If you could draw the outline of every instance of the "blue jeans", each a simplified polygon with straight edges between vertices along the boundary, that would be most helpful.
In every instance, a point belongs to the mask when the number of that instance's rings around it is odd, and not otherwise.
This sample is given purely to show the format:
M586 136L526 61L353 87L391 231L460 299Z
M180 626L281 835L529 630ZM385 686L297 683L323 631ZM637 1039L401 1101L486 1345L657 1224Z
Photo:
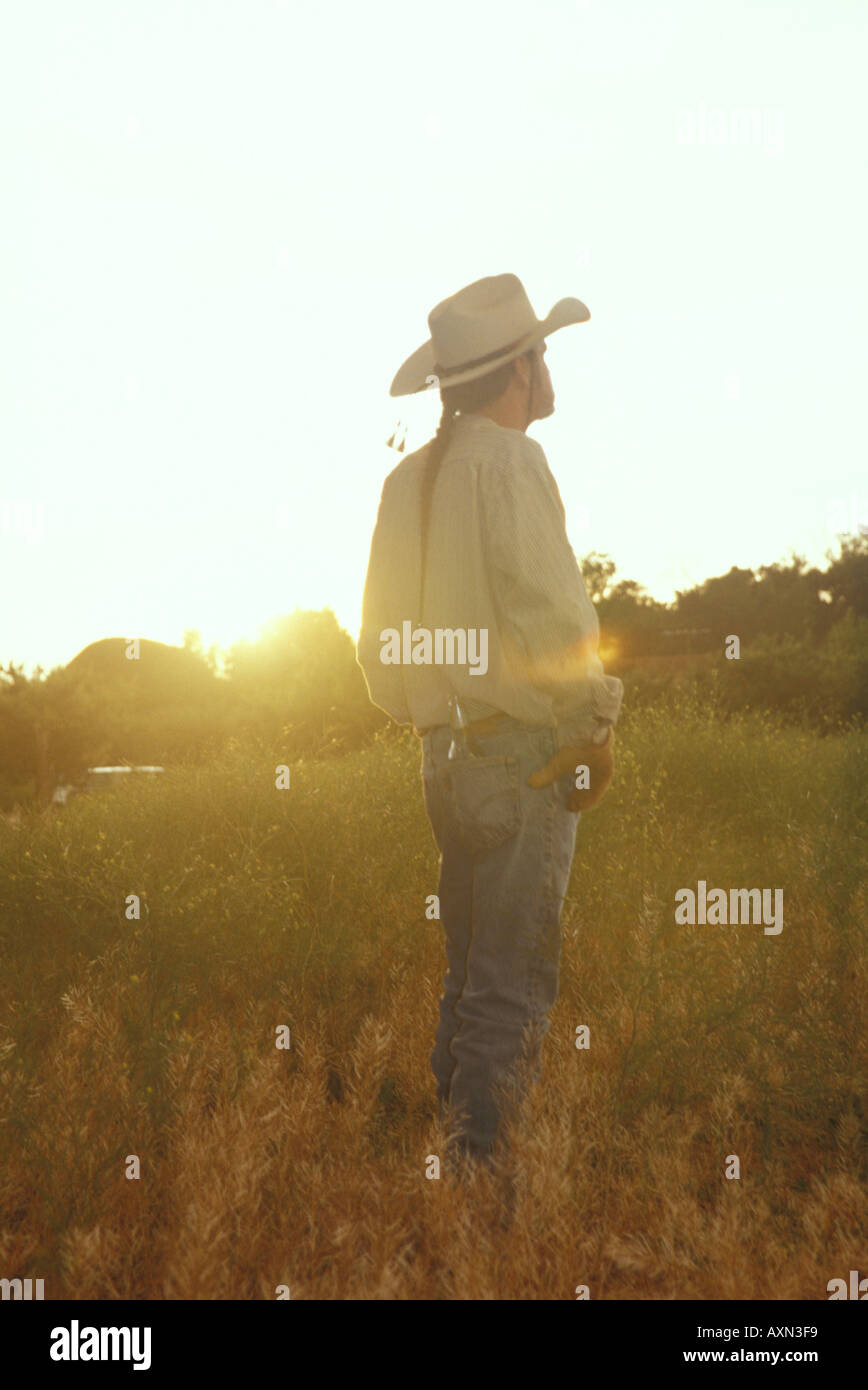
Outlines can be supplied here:
M538 791L526 786L526 778L553 757L558 747L555 729L527 726L506 717L493 733L472 736L480 756L449 761L450 728L436 727L423 736L422 775L426 807L440 856L439 903L448 962L431 1065L436 1079L441 1119L447 1102L460 1123L459 1152L489 1158L507 1101L522 1096L527 1084L539 1080L541 1046L557 994L561 943L560 915L569 879L579 817L566 803L575 782L571 774Z

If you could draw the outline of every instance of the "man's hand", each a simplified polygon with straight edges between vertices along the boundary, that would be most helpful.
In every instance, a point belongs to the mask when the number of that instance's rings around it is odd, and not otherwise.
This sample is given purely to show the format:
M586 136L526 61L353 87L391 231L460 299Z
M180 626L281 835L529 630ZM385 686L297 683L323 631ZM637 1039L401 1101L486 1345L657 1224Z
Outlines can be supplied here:
M610 725L608 739L604 745L585 744L565 746L542 768L533 773L527 780L527 785L538 789L549 785L560 778L570 774L575 778L577 766L586 765L589 770L589 786L585 789L574 789L568 803L569 809L575 812L591 810L602 799L613 777L614 767L613 751L614 731Z

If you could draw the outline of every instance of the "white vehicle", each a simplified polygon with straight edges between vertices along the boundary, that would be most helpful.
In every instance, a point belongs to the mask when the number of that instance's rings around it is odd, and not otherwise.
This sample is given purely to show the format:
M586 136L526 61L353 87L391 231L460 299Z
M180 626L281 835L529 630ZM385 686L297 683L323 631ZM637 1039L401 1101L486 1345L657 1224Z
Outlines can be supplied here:
M164 772L164 768L160 766L144 765L120 765L88 768L85 791L103 791L119 785L134 774L142 774L152 777Z

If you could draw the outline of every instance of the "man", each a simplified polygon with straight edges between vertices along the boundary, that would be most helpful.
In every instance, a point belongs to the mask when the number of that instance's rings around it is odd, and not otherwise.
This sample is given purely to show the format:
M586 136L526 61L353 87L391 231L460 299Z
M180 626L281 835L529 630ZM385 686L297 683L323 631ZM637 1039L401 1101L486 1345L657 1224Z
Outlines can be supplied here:
M448 963L432 1060L442 1119L448 1106L459 1125L458 1150L465 1155L490 1160L508 1099L540 1073L540 1047L557 994L561 940L560 916L570 872L580 811L596 805L611 780L613 729L624 693L620 680L605 676L597 652L599 626L566 534L563 504L541 447L524 433L531 422L554 413L554 392L544 357L546 335L591 316L578 299L559 300L545 320L538 319L517 276L503 275L478 280L436 306L429 316L430 340L409 357L392 381L392 396L439 386L444 411L434 441L402 460L385 481L370 553L357 654L373 702L421 735L424 800L440 855L439 903Z

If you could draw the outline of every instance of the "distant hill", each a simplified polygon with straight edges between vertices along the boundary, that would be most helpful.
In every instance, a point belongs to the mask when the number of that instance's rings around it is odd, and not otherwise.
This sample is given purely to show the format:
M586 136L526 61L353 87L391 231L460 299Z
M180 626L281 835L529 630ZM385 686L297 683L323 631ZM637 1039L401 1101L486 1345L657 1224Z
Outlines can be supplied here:
M114 637L92 642L74 657L65 668L52 672L46 681L47 719L50 730L50 762L57 771L80 772L84 763L171 763L187 756L201 756L212 744L220 742L236 702L227 682L214 675L201 655L187 649L139 638L137 658L126 655L130 645L127 639Z
M78 685L95 687L104 692L114 688L137 700L146 699L162 702L197 699L211 692L219 682L199 656L186 649L143 638L138 643L139 659L126 656L129 643L126 638L112 637L91 643L75 656L64 669L66 676Z

